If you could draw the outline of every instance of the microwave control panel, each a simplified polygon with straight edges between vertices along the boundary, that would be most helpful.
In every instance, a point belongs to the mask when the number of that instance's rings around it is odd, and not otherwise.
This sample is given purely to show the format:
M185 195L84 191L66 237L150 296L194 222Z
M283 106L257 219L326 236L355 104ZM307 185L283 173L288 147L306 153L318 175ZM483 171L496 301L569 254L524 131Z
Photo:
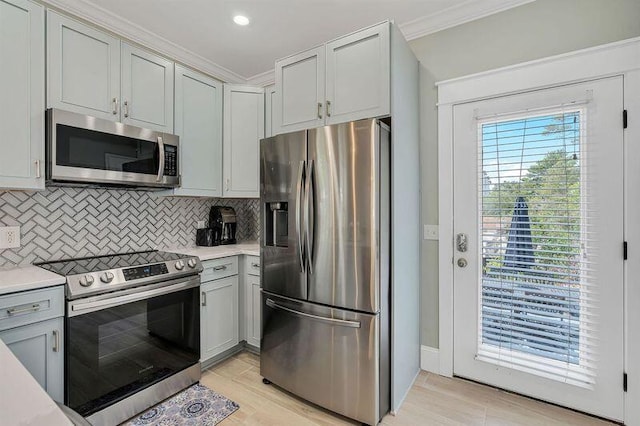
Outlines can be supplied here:
M177 146L165 145L164 149L165 153L164 175L171 176L178 176L177 165L178 158L177 153Z

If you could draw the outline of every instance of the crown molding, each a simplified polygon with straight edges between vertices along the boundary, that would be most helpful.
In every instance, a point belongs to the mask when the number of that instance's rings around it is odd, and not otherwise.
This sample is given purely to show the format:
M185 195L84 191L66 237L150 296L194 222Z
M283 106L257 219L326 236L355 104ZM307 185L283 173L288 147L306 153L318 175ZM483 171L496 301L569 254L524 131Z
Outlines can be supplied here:
M516 7L535 1L536 0L468 0L464 2L427 16L399 25L401 31L407 40L413 40L443 30L494 14Z
M271 69L262 73L257 74L247 79L247 84L265 87L269 85L275 84L275 69Z
M83 0L40 0L45 4L101 27L121 37L147 48L155 51L176 61L229 83L246 83L247 79L241 75L221 66L162 37L128 20L101 7Z

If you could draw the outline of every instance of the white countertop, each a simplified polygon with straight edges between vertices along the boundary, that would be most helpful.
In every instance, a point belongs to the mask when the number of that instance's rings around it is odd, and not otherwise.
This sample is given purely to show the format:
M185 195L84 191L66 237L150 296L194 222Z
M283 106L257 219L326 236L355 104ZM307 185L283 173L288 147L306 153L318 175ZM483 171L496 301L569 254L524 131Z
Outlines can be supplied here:
M35 266L25 266L23 267L16 267L9 269L0 269L0 295L27 290L31 290L65 284L66 278L56 274Z
M216 246L210 247L199 247L176 248L166 249L168 251L193 256L198 256L202 262L203 261L238 255L243 255L260 256L260 247L258 242L245 242L237 244Z
M22 425L72 426L71 422L63 413L6 345L0 339L0 384L0 423L4 425Z

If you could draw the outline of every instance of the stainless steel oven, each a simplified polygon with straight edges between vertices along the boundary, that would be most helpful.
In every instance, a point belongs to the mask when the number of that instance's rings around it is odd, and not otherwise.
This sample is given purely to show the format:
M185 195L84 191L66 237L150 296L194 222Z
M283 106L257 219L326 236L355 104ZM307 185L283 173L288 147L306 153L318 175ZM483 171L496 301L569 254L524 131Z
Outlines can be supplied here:
M200 376L200 316L199 293L200 277L194 276L74 300L67 302L65 377L65 404L89 420L94 425L116 424L139 413L153 404L198 381Z
M100 185L112 185L155 188L171 188L180 186L179 153L179 140L178 136L57 109L49 109L46 114L47 124L46 175L48 184L65 183Z
M43 262L37 266L66 277L65 358L64 404L88 419L95 426L116 425L126 420L200 380L200 274L203 268L198 257L181 254L151 250L147 251Z

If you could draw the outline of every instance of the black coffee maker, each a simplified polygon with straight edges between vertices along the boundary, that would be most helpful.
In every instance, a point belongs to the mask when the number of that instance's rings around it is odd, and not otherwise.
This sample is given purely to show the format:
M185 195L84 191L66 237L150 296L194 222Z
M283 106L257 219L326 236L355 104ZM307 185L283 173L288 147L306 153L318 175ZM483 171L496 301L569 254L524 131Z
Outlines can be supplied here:
M221 245L230 244L236 244L236 231L237 227L235 210L231 207L219 206L213 206L210 211L209 220L209 227L213 229L214 245L223 244Z

